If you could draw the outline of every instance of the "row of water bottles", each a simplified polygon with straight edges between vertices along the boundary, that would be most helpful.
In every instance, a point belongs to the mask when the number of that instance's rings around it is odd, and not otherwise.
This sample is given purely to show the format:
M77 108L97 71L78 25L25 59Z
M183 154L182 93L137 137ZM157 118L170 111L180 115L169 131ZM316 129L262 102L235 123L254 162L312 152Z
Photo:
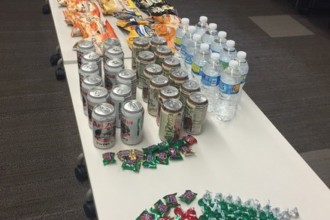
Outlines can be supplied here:
M246 53L242 51L237 52L235 48L235 41L231 40L227 40L227 33L224 31L217 31L217 24L213 23L207 24L207 16L201 16L198 23L194 26L189 26L189 18L182 18L181 24L176 31L175 45L178 52L178 55L181 59L181 66L185 67L193 79L200 83L203 93L208 97L209 103L208 111L216 113L218 119L225 121L229 121L234 117L241 94L241 89L243 88L249 68L246 58Z

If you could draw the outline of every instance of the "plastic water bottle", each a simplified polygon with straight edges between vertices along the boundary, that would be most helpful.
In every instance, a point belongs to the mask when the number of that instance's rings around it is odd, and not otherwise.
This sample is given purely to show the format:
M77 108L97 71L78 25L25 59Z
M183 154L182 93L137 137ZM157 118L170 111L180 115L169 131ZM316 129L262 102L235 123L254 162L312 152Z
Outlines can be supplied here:
M227 33L224 31L219 31L218 33L218 37L214 38L213 42L211 44L211 52L213 53L217 53L221 54L223 53L223 49L225 46L227 41L226 36L227 38Z
M200 49L201 41L201 36L198 34L194 34L193 37L193 41L189 43L186 49L185 63L186 69L187 69L190 74L191 72L191 67L193 59L194 56L196 52Z
M200 83L201 77L201 71L202 71L204 66L208 61L210 58L209 45L205 43L201 43L199 51L196 52L193 58L192 66L191 69L193 74L193 78L199 83Z
M189 26L188 29L188 31L183 38L182 44L181 45L180 52L183 57L184 58L186 54L186 48L189 43L192 42L193 34L195 33L196 29L196 27L194 26Z
M205 65L201 73L201 85L202 93L207 97L209 102L208 105L208 111L210 112L214 111L216 104L218 89L218 85L220 81L220 75L223 70L219 60L220 60L220 54L216 53L212 53L211 56L210 60Z
M247 55L246 52L242 51L238 51L240 52L237 52L237 56L235 60L238 62L238 68L242 76L242 78L241 87L243 88L246 82L247 75L249 70L249 66L247 61L246 58Z
M208 27L208 29L204 34L202 37L202 42L205 43L209 44L210 45L217 36L217 24L213 23L210 23Z
M206 16L200 16L199 21L196 25L196 33L201 35L202 37L203 35L207 30L208 26L207 22L208 20L208 18Z
M219 88L219 98L216 111L217 118L223 121L228 121L232 119L235 115L240 96L239 94L240 92L242 77L239 71L238 66L238 62L235 60L231 60L229 63L229 67L222 71L220 79Z
M227 68L230 60L234 60L236 58L237 52L235 48L235 41L231 40L227 40L226 45L223 49L223 51L221 55L220 56L220 60L222 65L224 69Z
M178 51L180 49L184 35L187 33L190 20L187 18L182 18L181 20L181 24L179 26L176 30L175 39L175 47Z

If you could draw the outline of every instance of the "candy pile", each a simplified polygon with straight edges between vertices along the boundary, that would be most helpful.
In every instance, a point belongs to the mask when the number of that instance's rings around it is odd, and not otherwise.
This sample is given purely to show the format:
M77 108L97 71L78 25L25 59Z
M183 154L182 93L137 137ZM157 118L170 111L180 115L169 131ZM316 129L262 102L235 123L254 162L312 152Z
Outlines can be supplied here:
M177 12L175 8L164 0L151 1L147 0L135 0L137 6L146 13L153 16L157 16L167 14L172 14L177 15Z
M238 196L235 200L232 195L224 196L220 193L216 193L214 196L211 192L207 191L203 197L197 202L201 207L203 214L198 218L201 220L229 220L227 219L234 220L238 219L251 220L283 220L298 219L299 215L297 208L290 210L286 210L281 212L279 208L273 208L268 204L262 207L258 200L254 199L250 199L245 202L243 202Z

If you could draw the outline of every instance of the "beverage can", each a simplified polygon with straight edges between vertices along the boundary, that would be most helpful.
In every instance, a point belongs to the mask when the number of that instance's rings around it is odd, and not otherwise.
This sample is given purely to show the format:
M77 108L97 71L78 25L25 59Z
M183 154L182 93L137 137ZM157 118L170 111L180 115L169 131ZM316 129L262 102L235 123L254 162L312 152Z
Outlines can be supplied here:
M79 72L79 75L80 89L82 84L83 79L87 77L87 76L94 75L99 75L99 71L98 66L95 62L93 63L86 63L82 64L78 72Z
M166 57L172 55L171 49L166 45L162 45L157 47L156 48L156 49L154 53L155 53L156 61L155 60L156 64L157 64L161 66L163 62Z
M190 94L190 93L195 92L199 92L201 90L200 87L199 83L193 80L187 80L181 85L180 96L180 100L184 106L186 104L186 100L187 100Z
M171 86L168 86L164 87L160 90L158 100L158 108L156 121L158 126L160 122L160 114L161 108L165 100L172 98L173 99L178 99L179 97L179 90L175 87Z
M155 56L152 52L148 51L142 51L138 53L138 54L136 62L137 74L137 79L138 85L137 83L138 88L143 88L144 78L144 71L147 65L150 64L155 63Z
M159 93L161 89L169 84L169 82L168 78L162 75L160 75L153 77L150 81L149 91L148 106L148 113L153 116L157 116L158 111Z
M87 106L87 97L88 91L94 87L98 86L102 86L102 78L98 75L92 75L85 78L82 83L81 89L81 93L83 105L84 114L87 116L88 115Z
M180 60L177 58L173 56L167 56L164 60L162 64L163 70L163 74L164 76L169 77L171 72L175 69L180 67Z
M189 79L188 76L188 72L181 68L175 68L170 74L170 78L169 76L170 81L170 85L171 85L177 88L178 89L180 89L181 85L186 81Z
M128 69L123 69L117 74L116 79L116 83L119 84L124 84L130 87L131 88L132 98L132 99L136 99L137 82L136 77L136 72L132 70Z
M124 54L122 49L121 46L115 46L111 47L105 51L104 57L104 61L106 64L107 60L117 58L122 60L123 62L124 58Z
M142 96L144 102L148 103L149 96L150 80L154 77L158 75L161 75L163 70L161 66L157 64L151 64L147 65L144 71L144 75L143 79L144 79L143 85Z
M77 50L77 57L78 69L80 69L82 62L82 58L84 54L90 52L95 51L95 48L92 41L86 40L82 40L78 42L76 52Z
M104 70L104 76L105 88L108 89L109 93L111 91L114 85L116 85L116 76L122 69L123 71L123 62L121 59L115 58L114 59L110 59L105 63Z
M118 39L114 38L108 38L104 41L103 46L103 53L104 55L106 51L110 48L116 46L121 46L120 41Z
M89 52L83 55L82 60L82 64L87 63L94 62L98 65L99 75L102 76L102 63L101 58L98 54L93 51L91 52Z
M150 45L150 51L154 53L155 52L157 47L162 45L166 45L167 43L165 38L160 36L155 36L151 38Z
M95 87L92 87L94 88L90 89L87 95L87 106L89 122L89 127L92 128L92 114L94 107L98 104L104 103L108 102L109 93L108 92L104 87L100 87L99 86Z
M148 38L140 37L138 37L133 39L132 54L132 69L134 69L136 68L136 64L137 56L140 51L144 51L148 50L150 46Z

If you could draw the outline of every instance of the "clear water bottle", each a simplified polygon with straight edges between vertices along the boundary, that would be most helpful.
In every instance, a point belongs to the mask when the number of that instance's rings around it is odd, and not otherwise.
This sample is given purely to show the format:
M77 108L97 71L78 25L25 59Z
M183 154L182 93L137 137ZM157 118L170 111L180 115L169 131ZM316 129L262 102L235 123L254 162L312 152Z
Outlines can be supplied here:
M208 26L207 22L208 20L208 18L206 16L200 16L199 21L196 25L196 33L201 35L202 37L203 35L207 30Z
M193 59L194 56L196 52L200 49L201 41L201 36L198 34L194 34L193 37L193 41L188 44L186 49L185 64L187 70L190 70L187 72L191 73L191 67Z
M238 103L240 99L240 94L239 96L241 86L242 76L238 68L238 62L235 60L231 60L229 63L229 67L222 71L220 79L219 88L219 97L216 112L217 118L223 121L228 121L232 119L235 115Z
M238 62L238 68L242 76L242 78L241 87L243 88L245 84L247 76L249 70L249 66L247 61L246 58L247 55L246 52L242 51L238 51L237 54L237 56L235 60Z
M212 53L217 53L222 54L223 50L223 49L225 46L227 41L226 36L227 38L227 33L224 31L219 31L218 33L218 37L214 38L213 42L211 44L210 48Z
M205 65L201 73L201 85L202 93L207 97L209 102L208 106L208 110L209 112L213 112L215 108L217 99L218 87L218 85L220 81L220 75L223 70L222 66L220 63L220 54L216 53L212 53L211 56L210 60Z
M204 34L202 37L202 42L205 43L209 44L210 45L217 36L217 24L213 23L210 23L208 27L208 29Z
M235 41L231 40L227 40L226 45L223 49L223 51L221 55L220 56L220 60L222 65L224 69L227 68L230 61L235 59L237 55L237 52L235 48Z
M192 42L193 34L195 33L196 29L196 27L194 26L189 26L188 29L188 31L183 38L182 44L181 45L180 52L183 57L184 58L186 54L186 48L189 43Z
M181 24L179 26L176 30L175 39L175 47L178 51L180 49L183 39L184 35L187 33L190 20L187 18L182 18L181 20Z
M208 61L210 58L209 45L205 43L202 43L198 52L196 52L193 58L192 66L191 69L193 76L194 79L199 83L200 83L201 77L201 71L202 71L204 66Z

